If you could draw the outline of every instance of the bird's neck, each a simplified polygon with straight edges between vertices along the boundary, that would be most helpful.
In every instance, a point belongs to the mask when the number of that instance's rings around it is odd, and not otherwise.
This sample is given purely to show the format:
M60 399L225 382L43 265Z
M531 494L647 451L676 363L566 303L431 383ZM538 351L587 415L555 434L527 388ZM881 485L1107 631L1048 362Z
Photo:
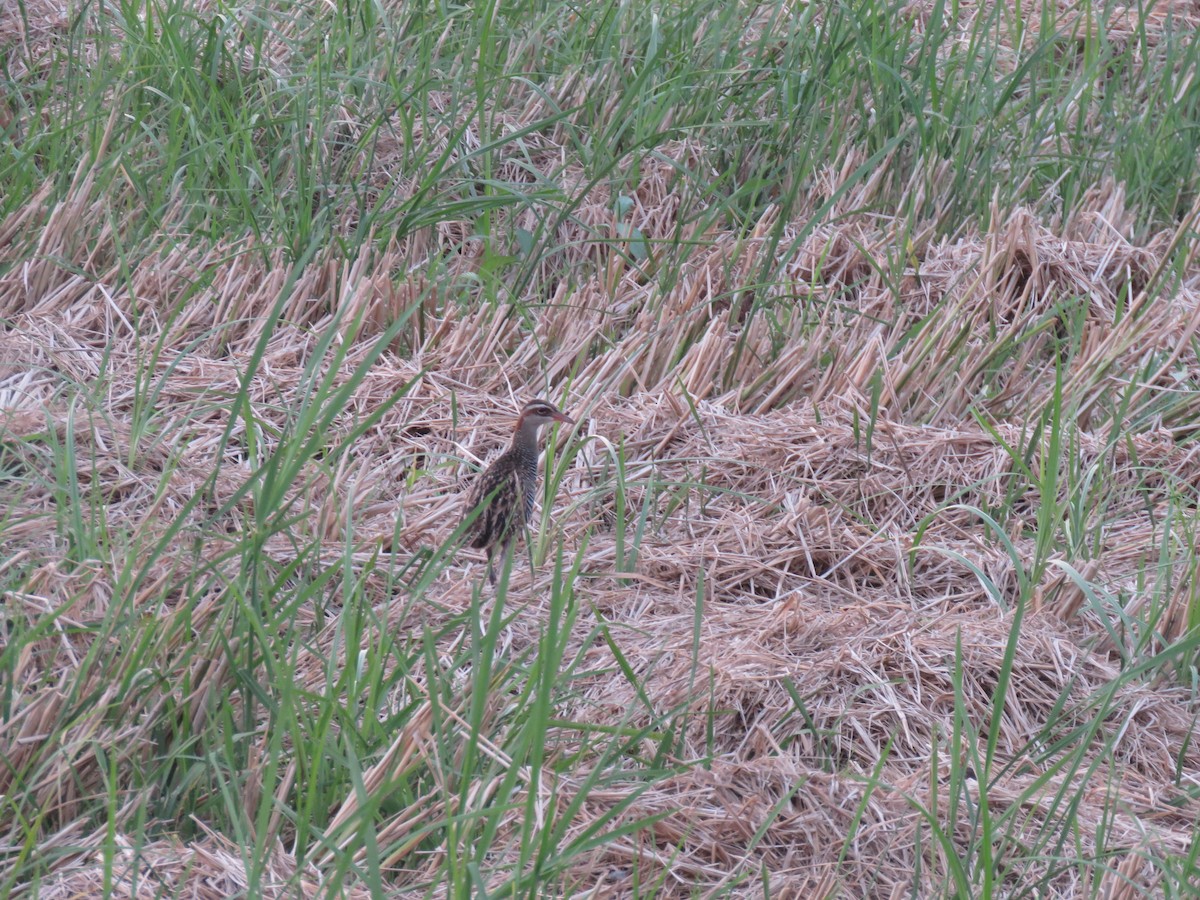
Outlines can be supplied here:
M531 421L522 419L514 432L511 447L523 452L536 454L538 449L538 425Z

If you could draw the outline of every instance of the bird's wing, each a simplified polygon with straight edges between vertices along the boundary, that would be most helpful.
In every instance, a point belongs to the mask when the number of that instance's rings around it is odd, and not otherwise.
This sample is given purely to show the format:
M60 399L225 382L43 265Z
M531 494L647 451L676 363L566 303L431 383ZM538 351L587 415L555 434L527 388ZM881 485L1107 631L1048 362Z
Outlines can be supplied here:
M481 510L466 531L466 537L469 545L478 548L486 547L502 540L512 521L519 494L519 488L515 471L510 467L499 464L499 459L478 478L469 495L464 512L464 519L477 509Z

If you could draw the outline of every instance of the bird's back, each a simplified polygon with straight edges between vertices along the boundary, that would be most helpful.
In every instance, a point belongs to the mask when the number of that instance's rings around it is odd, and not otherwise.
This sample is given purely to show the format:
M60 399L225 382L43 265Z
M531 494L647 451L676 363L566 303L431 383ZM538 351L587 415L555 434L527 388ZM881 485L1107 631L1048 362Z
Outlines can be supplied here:
M470 547L484 548L504 541L516 530L524 526L531 517L535 495L537 460L517 447L511 447L482 473L469 496L464 516L470 516L476 509L480 510L467 532L467 541Z

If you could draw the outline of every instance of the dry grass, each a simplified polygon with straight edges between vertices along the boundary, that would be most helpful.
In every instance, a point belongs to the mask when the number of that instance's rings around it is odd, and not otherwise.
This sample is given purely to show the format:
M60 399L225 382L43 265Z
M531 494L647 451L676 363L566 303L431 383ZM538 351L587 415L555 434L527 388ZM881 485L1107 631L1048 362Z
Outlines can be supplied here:
M388 634L436 633L442 661L471 641L466 614L492 614L492 596L475 597L481 561L466 551L442 571L413 563L450 540L470 474L502 440L517 404L549 389L582 424L558 442L567 464L535 550L548 556L534 573L519 556L511 577L503 652L521 660L550 630L554 551L583 554L564 657L576 662L544 751L566 765L521 778L491 859L500 874L519 864L524 798L550 823L572 808L567 841L611 815L613 824L656 818L573 859L558 881L570 896L758 896L764 869L774 897L939 895L985 817L1004 823L993 875L999 895L1153 897L1167 859L1192 853L1199 810L1195 695L1163 665L1142 665L1191 635L1193 547L1163 534L1194 515L1200 473L1196 445L1200 268L1195 218L1140 239L1118 187L1101 184L1062 222L999 208L987 231L966 222L951 239L874 213L883 176L856 181L815 228L809 223L865 157L847 153L782 224L773 208L741 232L683 225L676 168L703 155L687 140L664 145L643 170L625 220L659 250L638 261L609 191L563 161L562 134L539 135L508 176L552 178L583 191L520 295L489 304L461 293L484 259L467 223L442 222L345 258L336 248L306 265L249 237L183 246L170 239L129 266L112 211L120 205L83 166L62 200L47 188L0 222L0 408L8 482L0 571L24 571L21 590L7 592L2 625L38 630L15 659L0 736L0 795L27 790L44 813L38 853L55 860L38 896L231 896L248 889L246 846L200 821L132 849L124 833L138 822L140 773L152 771L166 716L200 733L243 648L218 641L241 571L237 549L262 521L247 483L282 443L318 375L352 387L330 430L340 436L410 387L333 465L305 459L279 501L289 524L264 536L260 558L284 572L305 546L345 574L289 610L306 635L294 648L296 686L319 695L335 670ZM368 794L445 764L435 730L467 719L470 673L431 672L432 658L406 674L405 723L372 750L362 779ZM329 814L329 844L297 863L281 814L266 822L265 892L371 896L333 863L365 798L351 790ZM435 880L452 848L428 849L426 832L457 810L434 791L373 813L392 891ZM616 726L645 736L627 777L595 784L587 769L594 731ZM256 769L233 800L253 821L265 791L285 807L301 771L283 750L281 770ZM347 648L338 612L353 581L379 620ZM103 518L102 556L65 539L73 514ZM358 177L382 183L406 149L385 144ZM58 13L32 10L22 41L53 40ZM331 328L353 336L340 359L316 355ZM1053 504L1064 540L1047 554L1042 510ZM106 641L145 641L133 672ZM376 360L373 341L404 315L412 318ZM512 131L546 113L533 99L521 117L506 103ZM1095 867L1061 864L1053 834ZM195 572L215 573L227 589L196 594ZM93 827L96 801L108 804L115 838ZM1053 458L1052 429L1070 440L1069 461ZM262 760L279 750L264 729L253 738ZM21 840L13 822L0 825L5 853ZM1079 347L1056 379L1065 334ZM448 677L457 708L434 700ZM489 698L489 715L501 719L504 694ZM112 630L114 608L135 625ZM1064 396L1075 420L1054 419ZM481 747L503 769L504 749Z

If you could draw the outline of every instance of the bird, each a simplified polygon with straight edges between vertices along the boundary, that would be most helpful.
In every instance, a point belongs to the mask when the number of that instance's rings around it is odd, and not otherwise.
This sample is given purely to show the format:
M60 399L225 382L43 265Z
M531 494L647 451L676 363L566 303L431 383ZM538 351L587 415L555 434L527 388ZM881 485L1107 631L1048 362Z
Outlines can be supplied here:
M545 399L535 399L524 405L516 422L509 448L483 471L471 489L464 512L463 521L468 523L464 535L468 546L487 551L489 582L494 585L496 581L494 558L498 549L502 559L506 557L512 545L532 516L538 480L539 429L554 422L574 425L575 421Z

